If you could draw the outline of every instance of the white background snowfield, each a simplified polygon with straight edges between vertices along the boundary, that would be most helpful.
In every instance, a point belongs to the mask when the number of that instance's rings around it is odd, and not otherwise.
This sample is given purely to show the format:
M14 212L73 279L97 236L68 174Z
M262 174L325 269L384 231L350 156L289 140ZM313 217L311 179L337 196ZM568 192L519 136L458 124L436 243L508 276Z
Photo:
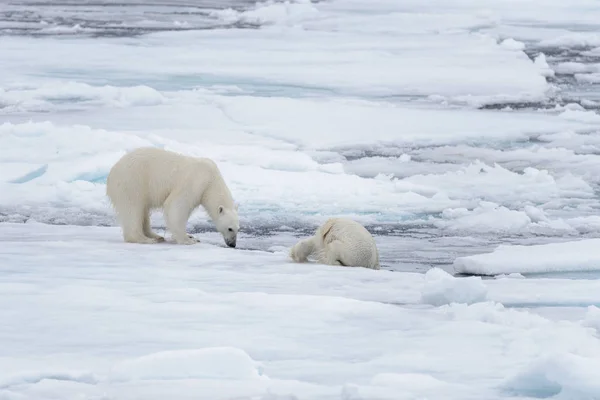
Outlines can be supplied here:
M183 400L451 400L534 399L587 400L600 398L600 203L598 195L600 177L600 6L596 0L447 0L352 0L268 2L110 1L94 3L16 2L0 4L0 400ZM200 210L188 226L202 242L195 246L125 244L105 194L107 172L124 153L140 146L155 146L216 160L240 208L241 228L237 249L228 249ZM288 248L330 216L348 216L368 226L380 247L382 270L290 263ZM161 235L164 222L157 213L152 224Z

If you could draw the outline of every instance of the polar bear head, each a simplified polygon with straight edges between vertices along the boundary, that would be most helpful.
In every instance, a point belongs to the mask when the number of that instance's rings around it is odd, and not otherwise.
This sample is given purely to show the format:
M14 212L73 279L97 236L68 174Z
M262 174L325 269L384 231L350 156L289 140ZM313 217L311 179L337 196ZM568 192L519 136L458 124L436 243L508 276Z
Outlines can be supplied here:
M222 235L227 246L232 247L236 247L237 234L239 230L239 222L237 210L237 205L233 208L226 208L221 205L218 208L218 213L217 217L215 221L216 228Z

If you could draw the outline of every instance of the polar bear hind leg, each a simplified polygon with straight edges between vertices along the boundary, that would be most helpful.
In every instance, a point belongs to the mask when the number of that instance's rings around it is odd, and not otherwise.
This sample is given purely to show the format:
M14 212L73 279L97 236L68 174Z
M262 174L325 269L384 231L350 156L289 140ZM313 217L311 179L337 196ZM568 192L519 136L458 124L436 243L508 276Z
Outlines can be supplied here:
M146 236L144 232L144 227L145 217L143 209L132 209L126 212L121 211L121 213L117 207L117 213L123 232L124 241L130 243L136 243L145 244L158 243L158 239Z
M143 227L143 232L146 237L155 240L155 242L162 242L164 241L164 237L158 235L152 231L150 223L150 212L146 211L144 216Z
M124 183L119 177L118 172L118 165L116 178L114 175L115 166L107 178L107 193L116 215L118 223L121 227L124 241L128 243L136 243L147 244L156 243L160 241L159 237L150 236L146 234L146 221L149 217L148 213L148 209L138 202L140 200L135 198L134 193L139 188L132 188ZM148 219L148 233L152 233L150 229Z
M192 244L198 243L198 240L187 234L186 228L187 222L193 210L192 206L188 204L184 196L178 196L177 192L173 192L166 200L163 207L165 220L167 227L175 241L179 244L191 245Z
M342 250L344 247L343 243L337 240L334 240L324 245L326 246L320 251L318 255L319 263L330 265L343 266L348 266L342 258Z

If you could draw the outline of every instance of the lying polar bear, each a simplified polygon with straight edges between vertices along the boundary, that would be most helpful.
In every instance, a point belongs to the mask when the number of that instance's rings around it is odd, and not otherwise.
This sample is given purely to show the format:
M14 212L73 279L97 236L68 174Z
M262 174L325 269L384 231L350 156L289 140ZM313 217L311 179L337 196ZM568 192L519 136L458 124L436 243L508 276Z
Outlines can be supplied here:
M309 256L314 255L319 263L330 265L338 265L352 267L362 267L380 270L378 249L372 236L361 224L346 218L330 218L321 226L317 230L314 236L300 241L291 248L290 257L296 262L306 262Z
M196 158L157 148L147 147L134 150L123 156L112 168L107 178L106 192L115 210L122 229L125 242L138 243L159 243L165 239L152 231L150 225L150 211L163 208L167 228L171 233L174 240L179 244L190 245L199 241L186 233L186 225L191 213L199 206L203 206L228 246L235 247L239 225L237 207L216 163L207 158Z

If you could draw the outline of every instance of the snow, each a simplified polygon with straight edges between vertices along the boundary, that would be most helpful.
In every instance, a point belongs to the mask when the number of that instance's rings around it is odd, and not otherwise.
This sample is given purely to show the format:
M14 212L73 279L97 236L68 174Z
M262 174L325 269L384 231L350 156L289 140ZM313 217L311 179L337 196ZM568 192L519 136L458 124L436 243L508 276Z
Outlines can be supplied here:
M586 326L596 329L597 332L600 332L600 308L599 308L595 306L589 306L586 313L584 321L583 320L583 325Z
M578 62L563 62L557 64L554 69L556 73L562 74L571 75L582 73L594 72L598 70L598 66L593 64L586 64Z
M578 32L564 35L551 39L543 40L540 44L544 47L594 47L600 45L600 37L597 33L587 32Z
M295 1L280 3L269 1L262 2L258 8L245 11L238 11L231 9L213 11L210 15L223 19L228 22L242 22L260 25L288 25L292 26L304 20L309 19L318 15L318 9L309 1Z
M600 271L600 239L581 240L532 246L509 246L503 245L499 246L491 253L470 256L457 258L454 263L455 272L482 275L489 275L519 273L538 273L584 271Z
M502 46L508 49L521 51L525 49L525 44L521 42L515 40L511 38L508 38L501 42L501 46Z
M261 85L286 94L299 87L323 93L377 97L392 96L399 92L412 96L443 95L452 99L458 96L470 95L482 101L489 101L498 96L508 96L515 99L528 98L542 100L550 88L534 64L522 53L499 46L493 39L465 34L454 35L455 47L453 51L446 50L447 40L431 35L419 38L418 46L409 40L418 38L412 33L405 33L406 41L376 43L381 39L381 34L370 35L350 30L343 35L336 35L320 30L303 30L273 27L259 30L249 37L230 30L195 31L157 34L146 40L147 45L130 52L131 46L126 43L104 41L98 44L98 52L79 42L67 39L53 44L53 53L56 57L76 53L80 56L69 65L69 70L96 69L104 76L125 73L129 75L136 74L138 80L186 79L193 81L203 78L214 84L228 83L254 90ZM28 53L44 53L43 44L25 39L13 39L0 42L0 49L10 60L7 69L17 60L22 67L22 46L28 46ZM59 58L53 57L41 57L36 65L28 67L21 73L34 74L40 70L51 70L56 76L64 69ZM111 71L103 58L107 53L121 61L118 71ZM441 55L424 63L423 59L432 53ZM137 69L137 65L144 65L142 72ZM481 71L477 74L470 73L474 69ZM433 81L427 76L437 76ZM333 54L330 48L338 48ZM252 52L244 51L252 47ZM514 70L523 72L517 75Z
M242 350L230 347L213 347L215 348L168 351L159 352L133 359L123 361L114 366L110 371L109 378L112 381L152 380L191 379L253 380L260 380L260 374L254 361Z
M534 62L534 64L540 69L540 73L547 78L555 76L557 71L556 71L550 67L544 54L545 53L540 53L535 57Z
M514 376L508 379L505 385L506 389L517 395L524 395L534 397L553 397L559 395L563 398L579 398L596 397L600 392L600 385L597 380L594 372L600 365L597 359L569 354L554 354L547 356L542 356Z
M568 120L578 121L583 123L587 123L596 124L600 121L600 115L592 111L572 110L566 110L559 116Z
M600 73L591 73L589 74L575 74L575 78L580 82L584 83L588 83L595 84L600 83Z
M452 303L463 303L470 304L478 302L485 301L487 296L487 287L482 283L480 278L474 277L462 279L456 278L439 268L431 268L425 275L425 279L426 283L422 293L422 302L437 306Z
M505 207L499 207L495 204L484 203L483 205L470 211L464 208L460 209L446 209L443 213L443 217L449 217L436 222L437 226L451 230L466 230L474 232L487 232L491 231L500 233L517 232L521 232L529 226L535 226L532 220L524 211L519 211L511 210Z
M180 398L304 398L327 399L347 396L392 399L398 396L441 398L502 398L507 386L523 397L534 385L525 378L560 369L561 361L572 360L568 379L550 376L568 390L578 387L591 398L597 393L589 378L600 348L595 332L578 320L550 319L527 310L501 305L521 302L523 293L534 287L541 294L538 305L554 302L568 305L568 298L585 295L589 303L600 303L598 281L559 279L510 279L488 280L455 278L438 269L425 274L298 264L290 262L285 251L267 252L224 248L212 235L201 235L201 245L184 247L169 243L153 246L124 244L117 228L60 226L33 223L0 225L0 295L9 306L0 308L0 341L7 344L0 358L0 395L9 398L106 397L158 399L176 392ZM425 292L441 300L436 307L422 297ZM539 360L544 354L560 354L559 359ZM502 382L506 377L516 374L516 381Z
M218 399L263 400L402 399L598 398L600 393L592 372L598 369L600 320L599 215L600 155L598 3L592 0L490 1L295 0L252 3L245 0L204 1L113 0L96 3L12 2L0 14L0 293L0 399ZM105 194L105 176L120 156L140 146L152 146L215 159L240 207L241 231L237 249L227 249L202 210L191 216L188 229L202 240L190 248L169 243L143 247L124 243ZM382 263L381 271L290 263L288 248L331 216L347 216L364 223L376 238ZM152 227L164 234L164 220L159 212L152 216ZM460 274L491 275L490 279Z
M293 209L299 218L318 209L324 215L337 211L373 214L386 210L388 220L399 221L419 212L442 212L447 209L462 207L473 209L481 205L473 202L476 198L496 204L496 208L508 207L518 216L526 205L546 203L551 200L588 199L593 202L593 188L580 178L556 179L548 171L529 168L522 174L478 161L459 169L420 170L427 175L416 174L400 179L381 176L375 180L358 177L338 158L316 161L311 154L346 145L360 146L360 141L370 141L372 146L388 141L398 147L408 142L443 143L477 139L485 126L496 117L503 119L501 134L507 135L510 121L507 117L491 113L473 114L472 120L445 110L439 112L453 119L457 117L461 120L447 124L458 129L444 132L441 138L434 140L436 121L425 117L426 110L410 110L405 114L394 108L358 107L328 103L326 108L330 114L320 115L316 100L310 111L300 113L302 100L260 99L254 103L267 103L263 117L255 110L241 126L219 116L214 107L208 107L206 116L212 109L214 113L203 120L207 130L189 129L189 118L179 118L168 132L160 115L169 115L166 110L145 118L130 109L121 117L116 110L109 120L92 127L78 123L37 122L7 123L0 125L0 159L7 167L19 161L20 169L2 176L0 203L5 209L42 220L49 218L48 203L53 208L52 215L59 214L61 209L75 207L87 214L99 215L109 222L113 215L105 198L104 180L111 166L127 151L140 146L159 146L193 155L208 156L217 161L248 217L259 218L265 209ZM397 139L382 123L390 117L389 126L411 120L414 137L406 135ZM457 221L454 230L471 226L495 230L494 216L489 222ZM240 101L248 108L229 108L233 121L244 121L244 110L251 110L249 99ZM519 138L529 121L543 132L542 124L524 117L522 122L515 121L515 137ZM365 136L361 133L374 127L370 121L381 121L380 140L376 134ZM127 126L126 117L152 125L152 130ZM303 138L302 132L313 132L320 141L308 135L305 143L291 143L292 137ZM308 121L301 130L283 122L296 119ZM210 125L226 130L230 134L215 137ZM390 172L404 169L405 158L398 161ZM363 170L379 168L370 160L365 160ZM525 218L514 229L526 229L530 223ZM243 126L258 126L252 135L244 130ZM184 110L186 117L193 111L198 119L199 108ZM548 134L560 122L548 121ZM28 197L27 210L23 209L19 199ZM482 127L473 126L470 136L468 126L481 120ZM274 117L268 118L267 109L278 110ZM507 193L506 186L524 188ZM320 189L333 186L337 188L333 193ZM73 137L85 137L85 142L74 142ZM69 223L78 222L80 216L68 218ZM344 115L355 115L357 120L347 119ZM348 128L334 131L334 125ZM487 129L488 138L494 133Z

